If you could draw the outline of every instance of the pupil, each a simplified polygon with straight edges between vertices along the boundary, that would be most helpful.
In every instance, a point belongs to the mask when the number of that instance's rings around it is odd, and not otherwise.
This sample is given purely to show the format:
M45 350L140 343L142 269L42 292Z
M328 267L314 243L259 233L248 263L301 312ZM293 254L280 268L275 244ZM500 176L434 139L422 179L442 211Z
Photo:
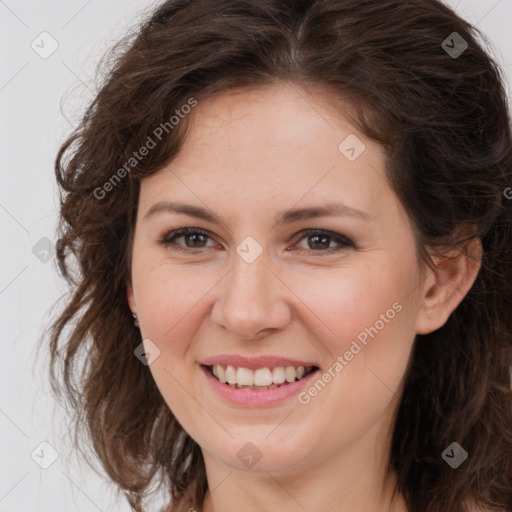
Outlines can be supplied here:
M195 247L195 241L197 241L197 239L195 237L201 237L204 235L196 234L190 234L188 235L187 236L187 240L188 240L192 239L189 237L194 237L194 242L193 243L194 245L193 246Z
M326 247L324 248L328 248L329 244L330 237L325 235L313 235L311 238L314 240L320 240L324 241L319 243L323 243Z

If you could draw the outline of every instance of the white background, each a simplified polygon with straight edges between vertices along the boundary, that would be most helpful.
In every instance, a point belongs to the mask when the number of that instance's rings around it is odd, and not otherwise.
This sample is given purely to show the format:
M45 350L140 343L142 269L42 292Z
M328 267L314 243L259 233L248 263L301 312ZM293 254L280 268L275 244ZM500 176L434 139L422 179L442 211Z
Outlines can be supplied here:
M0 229L1 233L0 312L3 351L0 360L0 512L20 512L41 511L66 512L129 511L129 506L121 499L117 503L109 484L84 466L81 470L74 461L67 437L68 446L61 439L67 430L66 419L50 394L45 347L36 353L41 335L51 316L52 306L66 289L57 274L53 258L44 264L31 250L44 236L54 243L58 203L53 168L56 152L92 95L95 66L106 49L156 3L139 0L76 0L40 2L33 0L0 0ZM449 0L449 4L464 17L482 29L492 42L494 55L503 66L508 82L509 98L512 79L512 0ZM42 59L30 45L44 31L49 32L58 43L58 48L48 59ZM47 441L57 450L59 457L48 469L42 469L31 457L32 452L48 455L48 448L38 446Z

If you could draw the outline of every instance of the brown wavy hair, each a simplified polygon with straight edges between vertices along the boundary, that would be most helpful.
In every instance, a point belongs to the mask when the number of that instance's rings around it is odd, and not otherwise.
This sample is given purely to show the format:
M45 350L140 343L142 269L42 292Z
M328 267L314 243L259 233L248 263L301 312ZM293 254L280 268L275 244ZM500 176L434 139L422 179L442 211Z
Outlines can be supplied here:
M190 124L186 115L174 126L168 120L187 104L232 89L264 86L281 80L296 85L318 85L351 107L353 125L385 149L388 180L413 221L419 256L429 265L428 252L462 247L470 239L479 237L483 247L482 267L472 288L443 327L427 335L417 335L405 387L395 422L388 470L397 474L397 487L412 512L464 512L470 503L486 509L512 510L512 240L512 148L510 116L502 71L492 56L486 36L438 0L169 0L158 6L107 54L98 67L102 72L96 96L56 156L55 169L60 192L60 218L57 247L58 268L70 287L65 304L50 329L50 375L53 391L73 411L75 442L90 446L110 478L124 494L134 511L140 511L155 481L169 493L168 510L178 510L188 495L199 508L208 489L201 449L182 428L162 398L148 368L133 355L141 340L140 331L134 326L125 291L131 276L131 252L140 180L158 171L179 152ZM440 455L455 440L470 456L458 469L452 469ZM164 138L143 158L130 160L160 125L167 127ZM449 54L455 32L469 44L460 56Z

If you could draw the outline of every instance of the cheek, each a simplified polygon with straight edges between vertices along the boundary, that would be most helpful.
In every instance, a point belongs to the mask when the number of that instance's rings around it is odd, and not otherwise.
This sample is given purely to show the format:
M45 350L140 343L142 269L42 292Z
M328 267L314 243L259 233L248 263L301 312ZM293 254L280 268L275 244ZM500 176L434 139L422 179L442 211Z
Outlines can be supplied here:
M404 375L414 339L414 320L417 306L414 301L416 267L414 259L404 258L400 265L392 263L379 265L375 262L363 268L344 268L335 277L333 272L307 279L296 281L294 291L312 311L302 305L301 314L303 319L308 318L308 328L327 352L328 366L334 376L325 375L328 383L306 391L304 402L311 400L312 408L318 408L317 414L324 414L325 403L341 403L338 412L333 409L331 420L351 430L344 420L348 417L362 429L379 417L398 391Z
M197 331L204 319L204 309L210 295L221 277L217 271L198 267L172 265L149 254L146 259L142 253L138 259L134 258L134 286L139 316L143 319L141 326L143 336L150 339L160 348L162 360L171 371L181 371L183 367L183 360ZM152 256L155 263L150 263Z
M400 272L387 266L376 263L358 268L347 268L326 270L322 273L297 276L293 279L289 275L289 282L293 282L293 291L299 299L296 303L302 319L308 319L309 328L330 350L333 355L341 354L350 349L353 340L359 339L364 347L364 341L382 333L402 330L403 324L404 311L413 312L404 302L410 302L408 296L414 285L414 281L406 269Z
M408 297L414 286L415 267L410 259L404 258L399 265L394 262L368 258L366 265L347 265L336 268L312 268L281 265L279 276L286 285L276 291L274 297L288 301L297 320L284 327L281 336L299 336L303 342L315 344L326 365L334 364L338 355L345 358L345 365L322 391L311 397L308 405L295 404L295 416L309 433L311 444L335 446L354 440L378 420L390 402L401 381L410 352L413 322L414 306ZM162 352L149 369L165 400L186 430L202 438L197 426L198 422L209 421L190 394L194 395L194 340L206 341L215 327L209 320L211 309L222 292L225 269L203 266L179 266L160 261L151 262L149 255L134 259L134 283L137 295L137 306L143 319L143 335L156 343ZM291 442L303 442L299 432L284 429L275 434L283 436L282 443L285 447ZM317 429L317 417L323 417L327 425L339 425L337 429ZM201 444L207 445L212 439L202 439ZM241 437L247 427L243 422ZM340 439L339 431L346 432ZM269 279L276 279L270 272Z
M150 258L139 257L139 262L134 262L134 288L136 292L137 306L142 320L141 332L144 339L150 339L160 350L159 355L149 367L152 377L170 409L179 417L182 424L187 430L194 428L194 422L189 419L194 416L190 411L191 404L189 392L192 388L191 377L196 370L190 349L192 340L197 336L197 331L200 321L199 315L206 295L218 279L209 279L206 272L199 273L197 269L172 266L164 262L149 264Z
M298 320L335 355L343 353L350 348L352 341L358 337L364 344L365 332L368 339L374 331L375 324L378 331L390 331L390 324L398 324L403 313L397 314L397 302L406 310L405 299L413 288L414 266L402 261L400 266L374 259L363 265L313 269L281 266L278 272L280 278L291 291L284 290L275 294L289 302L296 311ZM184 350L196 331L205 323L205 319L222 285L223 271L212 267L199 266L179 266L156 260L150 265L151 255L145 258L142 252L139 258L134 258L134 279L140 316L144 319L143 334L159 345L164 344L166 350L175 351Z

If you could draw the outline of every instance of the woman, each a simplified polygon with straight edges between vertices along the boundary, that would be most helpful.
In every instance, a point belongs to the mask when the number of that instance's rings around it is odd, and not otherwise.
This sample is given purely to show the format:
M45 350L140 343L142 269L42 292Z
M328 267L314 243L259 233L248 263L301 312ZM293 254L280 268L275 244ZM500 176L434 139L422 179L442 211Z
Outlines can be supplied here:
M166 510L406 511L427 512L512 509L512 398L510 368L512 360L512 200L512 145L507 101L500 69L477 42L478 31L437 0L308 0L171 0L162 4L117 50L102 87L79 126L59 150L55 172L62 191L58 261L74 293L53 326L51 337L52 383L74 407L78 434L83 431L113 482L125 493L133 510L140 512L153 484L170 493ZM88 358L84 369L77 367L79 353ZM79 271L72 273L73 254Z

